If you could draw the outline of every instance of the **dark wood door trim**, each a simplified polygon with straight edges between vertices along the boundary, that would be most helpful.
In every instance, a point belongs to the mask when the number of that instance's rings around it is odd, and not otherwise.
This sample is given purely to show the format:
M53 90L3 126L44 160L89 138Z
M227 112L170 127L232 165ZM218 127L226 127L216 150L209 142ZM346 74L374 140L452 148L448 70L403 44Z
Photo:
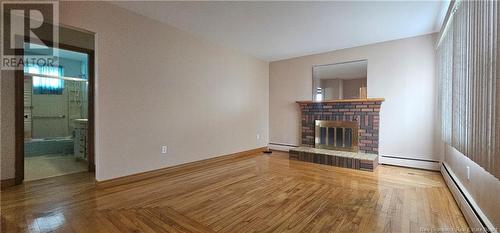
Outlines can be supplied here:
M15 136L15 184L21 184L24 179L24 70L16 70L15 73ZM24 50L16 50L16 55L20 56L24 56Z
M24 70L16 70L15 73L15 146L15 184L21 184L24 179ZM88 152L89 172L95 172L95 113L94 109L95 99L95 54L94 50L74 46L65 44L59 43L58 48L77 52L86 53L88 56L88 119ZM17 55L24 56L24 48L17 52Z

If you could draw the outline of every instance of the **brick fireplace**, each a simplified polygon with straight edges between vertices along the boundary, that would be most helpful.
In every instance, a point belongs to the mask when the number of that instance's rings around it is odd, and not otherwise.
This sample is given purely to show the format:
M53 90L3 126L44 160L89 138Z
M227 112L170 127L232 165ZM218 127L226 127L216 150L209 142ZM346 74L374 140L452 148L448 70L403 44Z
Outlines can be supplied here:
M380 118L379 114L382 103L385 99L355 99L351 100L338 100L317 102L311 101L297 101L300 107L301 115L301 140L302 146L309 147L315 147L315 120L330 121L341 121L356 122L358 125L358 146L359 152L365 153L378 154L379 140L379 126Z
M369 171L374 171L378 165L380 110L383 99L369 98L371 99L359 99L324 101L319 102L311 101L297 101L300 107L302 124L301 129L301 142L302 146L290 149L289 154L289 159L341 167Z

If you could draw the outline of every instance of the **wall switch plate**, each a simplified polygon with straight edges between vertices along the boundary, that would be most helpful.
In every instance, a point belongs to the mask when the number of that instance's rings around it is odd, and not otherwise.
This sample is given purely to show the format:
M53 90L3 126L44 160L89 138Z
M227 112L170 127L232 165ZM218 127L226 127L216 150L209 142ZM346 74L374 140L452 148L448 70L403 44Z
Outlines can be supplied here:
M257 134L256 136L257 140L260 139L260 134Z
M466 170L467 180L470 181L470 167L468 166L466 166Z
M165 145L161 146L161 152L162 154L166 154L167 152L167 147L168 146Z

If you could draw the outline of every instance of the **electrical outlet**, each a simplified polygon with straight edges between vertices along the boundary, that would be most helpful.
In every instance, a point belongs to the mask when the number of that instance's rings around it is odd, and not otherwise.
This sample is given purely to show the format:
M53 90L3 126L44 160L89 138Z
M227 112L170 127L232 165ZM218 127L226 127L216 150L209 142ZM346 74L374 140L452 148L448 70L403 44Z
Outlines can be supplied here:
M256 137L258 141L260 138L260 134L257 134Z
M167 147L168 146L164 145L162 146L161 147L161 153L163 154L167 154Z
M466 166L466 170L467 180L470 181L470 167L468 166Z

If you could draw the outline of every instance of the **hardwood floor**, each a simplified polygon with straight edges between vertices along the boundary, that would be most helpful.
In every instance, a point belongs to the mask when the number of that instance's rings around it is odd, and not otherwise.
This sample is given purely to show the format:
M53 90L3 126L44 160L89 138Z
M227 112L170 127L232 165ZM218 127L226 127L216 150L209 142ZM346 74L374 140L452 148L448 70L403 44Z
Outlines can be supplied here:
M118 186L97 189L91 174L81 173L29 182L22 185L9 188L1 192L1 232L240 232L418 232L468 230L466 223L442 178L441 173L381 165L373 172L360 171L317 164L288 160L286 153L275 152L271 156L262 154L210 163L203 167L182 167L164 175Z

